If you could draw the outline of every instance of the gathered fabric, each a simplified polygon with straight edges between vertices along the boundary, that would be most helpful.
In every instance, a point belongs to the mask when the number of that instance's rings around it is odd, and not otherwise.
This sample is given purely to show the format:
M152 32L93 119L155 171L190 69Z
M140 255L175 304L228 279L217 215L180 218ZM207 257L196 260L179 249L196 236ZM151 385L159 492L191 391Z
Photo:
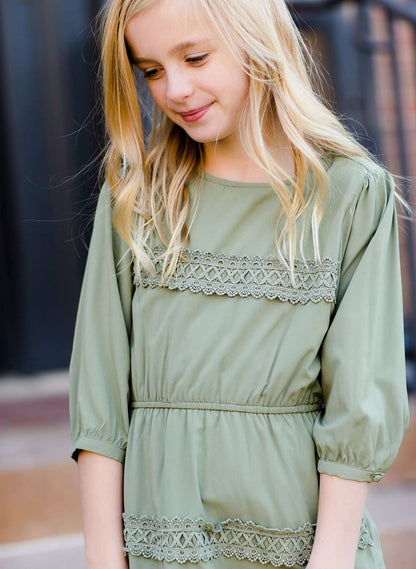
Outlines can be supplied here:
M393 178L387 171L365 158L348 158L334 154L327 163L330 186L329 200L320 227L321 261L315 261L311 224L307 224L303 245L304 259L296 259L293 276L275 252L274 227L280 206L272 186L226 180L207 175L189 185L190 210L193 220L185 253L168 284L161 281L161 262L157 259L154 274L138 270L127 246L112 225L110 188L105 184L100 193L79 305L70 368L70 413L74 460L82 448L124 463L124 538L130 569L182 568L187 561L202 569L243 569L267 566L301 568L308 563L316 527L320 472L358 481L379 482L393 463L409 421L404 352L403 317L397 222ZM378 531L368 509L364 510L354 569L384 569ZM153 257L163 252L163 244L155 238Z

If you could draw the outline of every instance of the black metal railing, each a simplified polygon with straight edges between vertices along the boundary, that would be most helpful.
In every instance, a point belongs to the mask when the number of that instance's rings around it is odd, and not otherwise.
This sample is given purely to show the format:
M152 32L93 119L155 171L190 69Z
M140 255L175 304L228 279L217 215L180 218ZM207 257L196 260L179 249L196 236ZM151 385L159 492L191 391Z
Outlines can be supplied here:
M414 54L416 50L416 2L406 4L391 0L373 0L359 3L359 17L363 24L358 48L367 52L373 61L377 54L383 54L387 55L392 86L395 112L395 126L397 145L397 164L398 172L403 176L401 186L404 198L414 208L415 200L414 192L415 188L414 170L411 169L411 155L415 153L416 146L409 150L407 142L408 137L409 117L405 107L405 86L403 80L403 75L400 71L401 61L400 39L396 27L396 22L406 23L411 33L411 39ZM409 388L416 390L415 360L416 356L416 272L415 235L414 224L408 216L404 220L405 230L402 234L405 244L406 262L407 268L406 275L407 301L409 305L406 314L405 326L406 330L406 348L407 354L413 365L408 367L408 378ZM385 38L380 40L372 36L370 25L371 10L375 8L379 10L385 20L387 33ZM416 81L411 85L414 96L416 97ZM383 147L383 138L380 146Z
M404 197L410 205L414 204L415 198L412 194L414 190L414 173L411 169L410 162L410 153L406 143L407 135L408 119L404 103L405 97L404 92L405 88L400 70L400 64L401 52L395 24L399 21L406 23L410 27L414 53L416 50L416 2L404 3L391 0L370 0L359 3L359 18L363 23L358 44L358 49L367 50L371 58L381 52L388 55L394 98L398 154L397 152L397 165L399 172L403 177L401 185ZM409 309L406 316L406 329L407 351L414 361L416 354L416 269L415 246L415 234L413 222L407 217L405 221L406 230L405 232L408 288L411 292L408 296ZM371 32L370 23L371 11L374 7L382 11L387 25L387 38L380 40L373 37ZM412 86L413 92L416 96L416 81ZM414 384L415 378L409 378ZM416 152L416 146L412 152Z
M348 2L341 0L294 0L289 2L295 19L301 29L315 33L321 31L327 37L333 36L330 43L333 54L332 67L328 70L334 86L336 109L340 114L361 136L361 142L388 167L388 147L395 144L394 173L402 176L400 185L404 198L415 209L415 175L413 155L416 151L416 131L414 146L408 149L409 117L405 105L405 88L409 99L409 84L404 85L401 69L401 46L396 24L400 22L409 27L413 53L416 53L416 1L401 2L397 0L357 0ZM415 230L412 220L406 217L403 221L402 243L405 259L406 353L413 365L409 366L409 388L416 390L415 362L416 358L416 273ZM381 54L385 59L384 64L387 70L391 85L392 99L391 103L394 109L394 143L391 137L383 136L383 114L376 103L379 99L380 86L376 71L377 59ZM383 22L383 34L374 33L375 12ZM416 80L411 86L410 98L416 101ZM416 62L413 76L416 77ZM349 90L349 95L345 96L345 90ZM348 10L348 18L344 15Z
M93 86L96 56L91 28L92 19L102 4L102 0L72 0L14 2L5 0L0 11L0 65L1 71L0 130L4 144L4 167L0 175L2 186L0 205L0 267L9 278L1 290L8 308L0 340L0 372L12 369L26 373L67 366L85 253L80 245L74 253L75 216L90 219L85 213L85 206L95 184L92 169L88 178L77 178L55 189L57 173L63 178L72 176L95 155L97 146L94 131L101 128L100 117L89 120L95 97ZM414 164L406 144L409 117L403 104L403 86L395 22L407 22L415 36L416 2L393 0L287 0L300 28L321 37L328 82L330 103L359 138L382 162L386 163L386 142L376 105L377 85L375 60L380 53L388 54L396 112L397 163L392 170L402 175L404 195L412 204L412 185L410 181ZM406 221L406 278L409 282L406 315L407 354L416 360L416 307L415 232L411 223ZM374 10L382 11L387 23L387 33L383 39L374 36L370 22ZM63 245L63 223L67 223L67 242Z

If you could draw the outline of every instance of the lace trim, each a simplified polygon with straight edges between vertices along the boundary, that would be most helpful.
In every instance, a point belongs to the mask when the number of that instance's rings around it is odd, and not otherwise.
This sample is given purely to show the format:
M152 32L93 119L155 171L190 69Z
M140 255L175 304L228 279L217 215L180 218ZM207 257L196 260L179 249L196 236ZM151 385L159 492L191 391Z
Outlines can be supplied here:
M251 521L244 522L239 519L230 519L212 524L201 517L196 519L176 517L172 519L145 515L138 517L123 513L125 546L124 551L132 555L169 562L176 561L180 563L191 562L208 561L219 556L234 557L240 560L246 559L253 562L268 563L278 567L283 565L287 567L306 564L309 559L314 539L316 524L306 522L296 530L288 528L280 529L264 527ZM374 544L368 529L366 519L362 519L358 548L363 549Z
M373 546L374 542L370 534L367 522L365 518L362 519L362 520L359 537L358 542L358 546L357 544L358 549L364 549L369 546Z
M189 260L179 260L175 270L169 282L163 284L161 278L163 260L159 259L154 260L156 272L152 275L144 269L139 274L135 271L135 285L153 288L163 286L173 290L189 290L196 293L202 292L208 295L212 294L234 296L274 299L296 303L306 304L309 300L315 303L320 301L335 302L336 294L338 267L339 263L327 258L319 262L309 260L305 261L296 260L294 267L294 282L292 282L289 269L277 257L245 256L229 255L185 248L183 252ZM158 246L153 249L153 257L157 257L165 250Z

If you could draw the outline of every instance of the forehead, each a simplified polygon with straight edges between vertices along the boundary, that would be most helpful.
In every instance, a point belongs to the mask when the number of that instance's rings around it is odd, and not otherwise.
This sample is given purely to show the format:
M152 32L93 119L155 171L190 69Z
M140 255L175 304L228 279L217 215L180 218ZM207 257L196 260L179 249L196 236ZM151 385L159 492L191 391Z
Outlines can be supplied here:
M177 52L187 49L197 49L219 44L219 39L202 12L194 7L193 3L182 0L161 0L137 13L128 21L125 31L125 38L135 59L150 59L164 55L173 55Z

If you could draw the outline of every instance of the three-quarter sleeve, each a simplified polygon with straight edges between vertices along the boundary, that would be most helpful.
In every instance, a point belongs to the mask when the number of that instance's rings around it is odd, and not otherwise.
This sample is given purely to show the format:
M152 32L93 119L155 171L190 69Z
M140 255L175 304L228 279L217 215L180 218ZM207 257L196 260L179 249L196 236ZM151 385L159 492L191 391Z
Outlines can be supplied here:
M130 250L113 227L111 195L108 185L104 183L99 196L78 308L70 365L70 418L73 447L72 458L77 460L80 449L97 453L124 462L129 424L130 363L131 306L133 290Z
M387 170L378 166L371 172L366 172L361 188L349 210L350 222L341 262L337 300L331 322L321 348L321 382L324 406L314 425L313 435L317 451L319 472L359 481L375 482L381 480L395 458L409 423L409 411L406 385L402 297L397 220L394 191L394 179Z

